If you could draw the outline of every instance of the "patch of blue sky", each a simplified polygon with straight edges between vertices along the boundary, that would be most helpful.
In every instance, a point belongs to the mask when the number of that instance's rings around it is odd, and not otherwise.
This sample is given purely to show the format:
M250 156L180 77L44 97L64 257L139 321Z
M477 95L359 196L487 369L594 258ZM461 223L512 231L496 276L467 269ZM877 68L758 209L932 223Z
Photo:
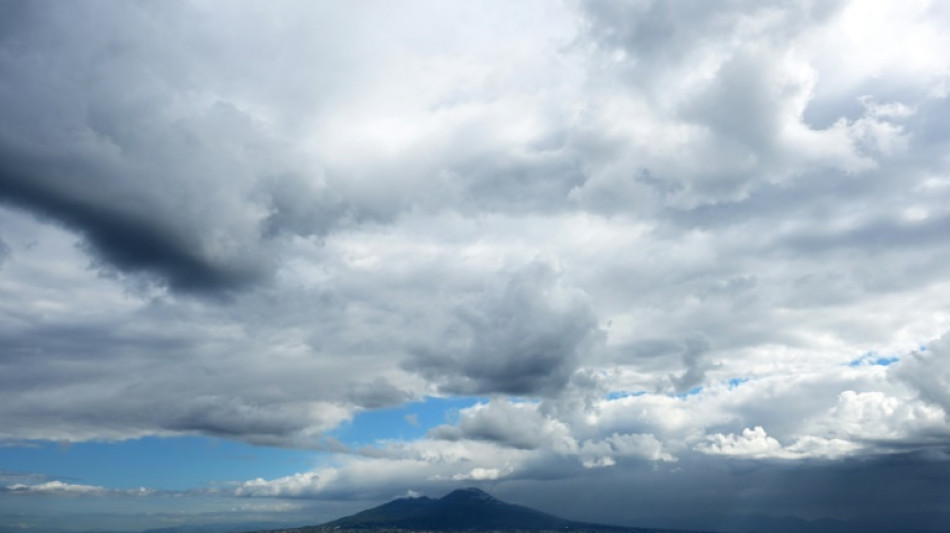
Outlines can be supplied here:
M328 434L352 448L357 448L388 440L413 440L423 437L432 427L457 421L459 410L481 403L488 402L487 398L462 396L464 397L427 397L423 401L407 403L400 406L359 412L349 421L342 424Z
M0 470L38 474L51 480L121 489L147 488L172 491L212 487L218 484L257 478L276 478L312 469L317 463L320 454L314 451L261 447L217 438L189 436L166 438L151 437L115 442L83 442L64 444L48 441L28 441L22 446L0 447Z
M643 396L647 392L642 390L633 392L627 391L612 391L607 393L606 398L608 400L613 400L631 397Z
M0 471L36 474L50 480L120 489L145 488L174 491L212 487L255 478L273 479L307 471L327 462L328 454L317 451L254 446L240 442L210 437L189 436L185 437L152 437L114 442L81 442L66 444L50 441L28 441L0 447ZM353 419L328 433L352 448L375 444L382 440L408 440L422 437L434 426L457 421L459 410L488 400L480 397L428 397L423 401L410 403L397 407L359 412Z
M733 378L727 381L728 386L729 390L735 389L742 384L750 381L750 378L745 377L743 378Z
M675 396L682 399L691 396L700 394L703 390L703 386L694 387L683 393L677 394Z
M895 356L893 357L884 357L874 352L868 352L861 357L847 363L847 366L855 367L866 366L888 366L900 360L900 358Z

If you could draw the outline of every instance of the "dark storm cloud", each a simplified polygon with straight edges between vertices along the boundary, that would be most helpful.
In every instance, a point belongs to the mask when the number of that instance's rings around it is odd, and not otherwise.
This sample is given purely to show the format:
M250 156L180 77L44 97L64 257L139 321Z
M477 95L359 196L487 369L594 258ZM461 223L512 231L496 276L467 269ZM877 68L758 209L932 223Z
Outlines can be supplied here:
M172 91L161 94L163 80L170 88L179 82L173 69L155 69L152 78L134 67L135 61L162 63L165 59L148 47L137 47L117 36L114 41L93 32L87 12L38 3L17 11L17 25L4 33L0 44L4 52L0 67L4 73L2 113L4 118L0 130L0 200L56 221L81 234L95 257L110 267L129 272L145 272L167 281L172 288L189 291L215 290L244 284L260 276L254 260L210 257L199 232L186 231L174 218L192 216L187 206L173 206L187 180L169 179L163 185L147 184L158 173L175 174L190 166L188 150L175 151L188 142L175 141L189 134L163 116L172 97ZM110 15L115 21L138 11L127 5ZM65 50L59 49L58 39L73 44ZM98 71L99 79L89 75L88 71Z
M47 165L42 163L14 165L15 157L4 157L0 174L0 199L58 221L70 228L77 229L85 238L91 252L108 265L124 271L150 273L167 280L172 289L200 292L231 288L243 285L261 277L261 272L254 268L215 261L203 255L193 240L173 233L159 221L149 219L147 214L137 210L132 206L100 205L71 194L44 187L44 179L39 173L72 173L65 164L62 168L37 169Z
M947 463L911 454L835 462L785 463L780 462L760 463L739 460L722 463L682 462L666 469L646 465L620 470L596 470L569 480L552 479L542 483L512 482L494 491L502 495L577 519L635 526L724 531L840 532L875 531L894 533L905 531L944 531L948 515L943 503L950 495L941 480L950 474Z
M211 292L244 287L265 279L274 267L274 241L284 233L320 234L346 213L337 199L327 199L317 187L298 185L300 172L282 141L258 118L235 102L255 97L246 79L238 78L222 58L246 46L224 35L200 35L198 28L207 14L187 4L127 4L122 6L66 5L39 3L5 5L8 25L0 37L2 83L0 87L0 202L26 209L83 236L88 251L103 268L144 275L183 292ZM178 37L168 40L166 32L173 28ZM198 48L211 55L198 57Z
M562 389L580 362L581 351L586 344L595 340L597 323L585 296L577 290L563 285L557 274L547 264L535 263L514 274L503 288L477 296L472 302L460 305L453 311L453 321L440 337L440 346L419 348L404 367L437 382L441 390L461 394L503 393L517 395L552 395Z

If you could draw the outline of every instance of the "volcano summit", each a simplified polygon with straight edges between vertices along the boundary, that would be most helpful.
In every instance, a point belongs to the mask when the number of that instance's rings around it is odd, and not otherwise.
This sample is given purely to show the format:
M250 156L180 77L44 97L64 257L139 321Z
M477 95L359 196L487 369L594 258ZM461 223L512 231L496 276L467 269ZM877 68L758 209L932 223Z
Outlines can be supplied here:
M477 488L472 487L456 490L438 499L426 497L400 498L370 509L320 525L286 531L298 533L305 533L359 531L424 531L428 532L491 531L523 531L542 532L565 531L591 533L642 533L668 531L664 530L621 527L572 521L527 507L504 502Z

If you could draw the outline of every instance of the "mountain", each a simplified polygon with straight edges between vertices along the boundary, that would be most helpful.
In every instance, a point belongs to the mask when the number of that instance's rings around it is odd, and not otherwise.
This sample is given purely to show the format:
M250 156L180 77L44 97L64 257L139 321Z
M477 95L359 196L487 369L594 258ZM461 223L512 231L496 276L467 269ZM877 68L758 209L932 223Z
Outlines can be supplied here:
M572 521L526 507L503 502L476 488L467 488L454 491L439 499L425 497L415 498L403 498L318 526L294 530L303 533L350 530L401 530L434 532L477 531L563 531L617 533L646 533L660 530L633 528L625 528Z

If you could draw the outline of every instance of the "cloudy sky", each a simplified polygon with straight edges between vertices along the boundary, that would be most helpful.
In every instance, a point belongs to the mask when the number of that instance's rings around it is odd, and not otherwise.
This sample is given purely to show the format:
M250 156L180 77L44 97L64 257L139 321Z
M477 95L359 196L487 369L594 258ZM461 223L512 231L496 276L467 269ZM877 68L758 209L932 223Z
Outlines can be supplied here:
M950 121L950 2L651 1L55 2L9 0L0 7L0 523L12 531L140 529L175 525L250 522L317 523L406 494L440 495L460 486L479 486L507 500L577 519L624 524L735 529L821 519L845 530L870 521L928 530L950 524Z

